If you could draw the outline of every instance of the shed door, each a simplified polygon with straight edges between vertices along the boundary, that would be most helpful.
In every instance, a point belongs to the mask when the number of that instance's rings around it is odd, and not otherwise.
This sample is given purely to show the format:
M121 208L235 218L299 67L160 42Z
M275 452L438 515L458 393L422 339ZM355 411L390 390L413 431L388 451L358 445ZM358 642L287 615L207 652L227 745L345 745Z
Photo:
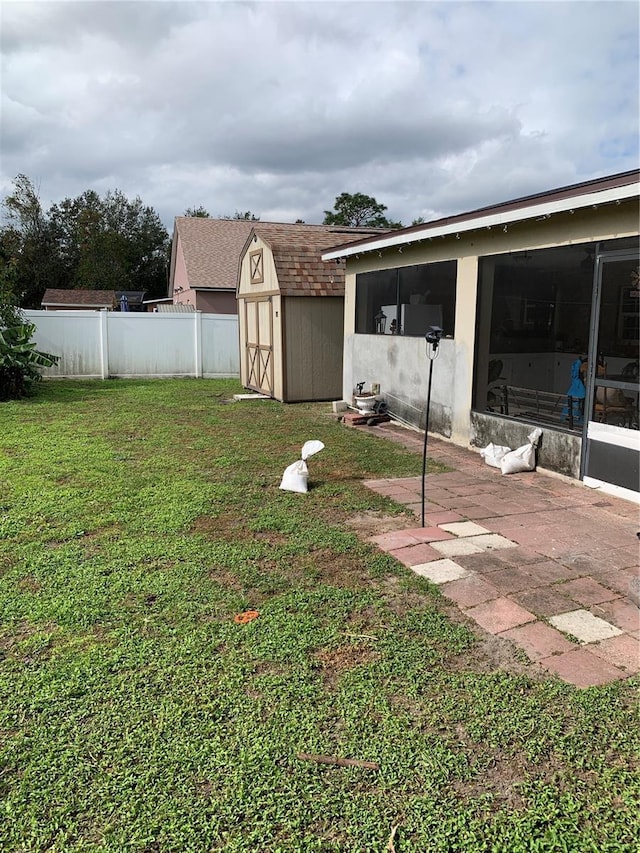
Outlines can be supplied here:
M273 396L274 388L273 363L273 327L272 302L270 296L263 299L245 300L246 338L245 349L247 384L249 388L269 396Z

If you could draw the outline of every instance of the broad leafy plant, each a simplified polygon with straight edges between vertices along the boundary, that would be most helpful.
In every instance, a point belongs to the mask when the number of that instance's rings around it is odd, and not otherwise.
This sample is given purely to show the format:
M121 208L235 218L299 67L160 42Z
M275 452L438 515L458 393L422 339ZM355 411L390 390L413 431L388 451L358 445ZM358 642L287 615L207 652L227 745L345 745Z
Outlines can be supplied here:
M5 317L5 322L0 323L0 400L14 399L26 395L33 384L41 379L40 368L54 366L60 357L39 351L32 339L36 329L35 325L24 321L19 312L5 312L10 315Z

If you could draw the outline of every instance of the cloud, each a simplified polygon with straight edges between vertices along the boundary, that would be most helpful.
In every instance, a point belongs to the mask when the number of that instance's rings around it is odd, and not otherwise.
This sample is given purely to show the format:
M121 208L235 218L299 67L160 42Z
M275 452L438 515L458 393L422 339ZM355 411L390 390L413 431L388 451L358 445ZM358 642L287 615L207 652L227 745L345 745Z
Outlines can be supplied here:
M155 206L167 225L188 206L202 204L215 215L249 209L265 218L320 220L339 192L366 192L386 204L393 219L431 218L638 166L638 8L627 2L314 3L17 2L2 4L2 185L6 190L13 176L22 171L40 184L44 201L56 201L93 187L101 191L118 188Z

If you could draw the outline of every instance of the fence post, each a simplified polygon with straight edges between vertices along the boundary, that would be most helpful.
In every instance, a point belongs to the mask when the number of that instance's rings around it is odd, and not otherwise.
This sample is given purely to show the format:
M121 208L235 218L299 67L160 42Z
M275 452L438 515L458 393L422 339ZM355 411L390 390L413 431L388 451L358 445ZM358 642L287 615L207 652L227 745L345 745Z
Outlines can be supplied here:
M198 310L195 314L195 378L202 378L203 373L202 356L202 312Z
M109 375L109 353L108 340L107 317L108 313L107 309L102 309L98 312L99 316L99 330L100 352L101 380L107 379Z

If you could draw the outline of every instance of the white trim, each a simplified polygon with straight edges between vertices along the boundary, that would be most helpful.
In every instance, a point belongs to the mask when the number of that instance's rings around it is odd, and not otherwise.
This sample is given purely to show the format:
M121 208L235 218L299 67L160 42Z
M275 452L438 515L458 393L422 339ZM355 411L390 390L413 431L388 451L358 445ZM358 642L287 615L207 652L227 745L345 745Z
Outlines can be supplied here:
M328 260L356 255L437 237L459 234L478 229L505 226L529 219L547 218L554 214L609 203L640 196L640 182L624 186L527 206L437 226L427 226L419 231L397 232L391 235L385 235L379 239L362 245L328 251L322 254L322 260Z
M640 492L627 489L592 478L588 477L584 477L583 482L588 487L602 491L603 493L618 497L635 503L640 504Z
M595 441L620 447L622 447L640 452L640 431L612 425L589 421L587 432L587 438L591 441Z
M60 303L42 302L41 305L43 310L50 307L60 307L66 309L72 310L76 308L90 310L101 310L105 309L107 310L112 309L113 303L94 303L90 304L74 303Z
M195 374L196 378L202 378L203 367L202 362L202 311L195 311L193 316L195 324L194 329L194 346L195 368Z
M108 313L105 309L99 312L99 336L100 358L100 363L101 379L107 379L109 374L109 367L108 369L109 359L108 330L107 324L108 320Z

